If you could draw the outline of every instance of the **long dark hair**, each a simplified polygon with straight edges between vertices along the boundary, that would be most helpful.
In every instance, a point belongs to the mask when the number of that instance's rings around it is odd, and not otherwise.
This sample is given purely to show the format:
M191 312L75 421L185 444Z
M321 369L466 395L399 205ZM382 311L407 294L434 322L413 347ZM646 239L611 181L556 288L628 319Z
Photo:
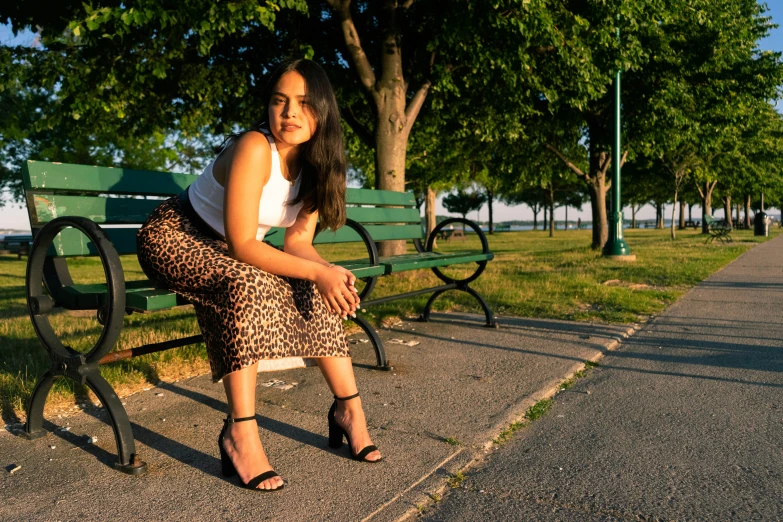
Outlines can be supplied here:
M300 175L303 176L297 197L289 203L293 205L302 202L305 210L311 213L318 210L320 222L320 229L336 230L345 224L346 216L345 201L346 181L346 164L342 131L339 110L333 89L324 70L315 61L304 59L292 59L280 63L270 76L264 92L267 105L262 120L250 129L270 131L267 121L268 110L272 92L282 76L289 72L296 72L304 78L308 102L316 123L316 129L313 135L302 147L303 168ZM235 138L244 133L228 137L220 149L223 149Z

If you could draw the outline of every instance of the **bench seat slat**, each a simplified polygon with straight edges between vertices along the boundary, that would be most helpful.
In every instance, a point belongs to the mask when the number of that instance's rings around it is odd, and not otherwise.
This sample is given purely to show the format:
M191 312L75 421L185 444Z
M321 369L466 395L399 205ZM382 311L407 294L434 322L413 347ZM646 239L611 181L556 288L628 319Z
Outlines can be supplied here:
M471 252L454 252L444 253L428 252L387 257L381 257L379 263L387 267L387 273L393 273L417 269L447 266L453 264L462 264L466 263L492 260L495 254L489 253L485 254L478 251Z
M153 195L164 196L177 194L197 179L197 175L117 168L79 165L73 164L27 161L22 168L24 186L26 190L39 191L116 194Z
M365 227L372 238L377 241L404 239L421 239L423 235L421 224L413 225L366 225ZM348 227L344 227L335 232L325 231L320 233L316 238L313 244L321 244L351 242L361 242L360 236L352 229Z
M352 272L358 278L364 278L383 275L385 274L386 270L383 265L373 265L366 260L352 260L348 261L338 261L333 263L333 264L344 267Z
M139 311L150 311L161 310L189 303L185 298L173 291L157 287L154 283L148 280L139 280L126 282L126 307ZM58 302L66 308L73 310L95 310L104 304L107 293L106 284L79 284L63 288L57 298ZM333 264L345 267L359 278L363 278L382 275L386 272L386 267L381 265L374 265L362 260L337 261Z
M99 224L139 224L144 222L149 215L162 201L134 198L108 198L104 197L33 193L31 195L35 208L32 224L34 226L45 224L59 216L73 216L86 217ZM418 211L414 208L387 208L347 207L347 217L361 223L420 223L421 219Z
M409 192L396 192L366 189L348 189L346 193L346 203L350 205L369 205L392 206L406 206L410 207L416 204L414 195Z
M56 237L48 255L71 256L96 255L97 251L92 243L82 233L75 229L70 228L64 230ZM365 227L375 241L402 239L411 239L422 238L422 230L420 225L369 225ZM139 228L107 228L102 229L107 235L119 254L127 254L136 253L136 235ZM326 231L319 234L313 244L324 244L350 242L362 242L361 238L354 230L344 226L336 232ZM271 230L265 240L276 246L281 246L283 242L285 229L277 228Z
M60 216L73 216L84 217L100 224L141 224L154 209L161 204L160 200L153 200L133 198L114 198L42 194L33 194L33 199L35 207L35 214L31 222L32 226L42 225Z
M91 241L90 242L86 236L76 229L68 228L58 234L48 252L48 255L59 256L76 256L97 255L97 250ZM136 235L139 228L103 228L119 255L136 253Z
M186 303L185 299L170 291L157 288L153 283L148 280L132 281L126 283L126 307L138 310L155 310L169 308ZM105 284L79 284L71 286L64 287L59 294L57 300L68 309L81 310L87 310L96 309L104 304L107 291Z
M356 207L348 207L347 208L347 217L362 224L381 223L408 223L421 224L421 217L419 211L414 208Z

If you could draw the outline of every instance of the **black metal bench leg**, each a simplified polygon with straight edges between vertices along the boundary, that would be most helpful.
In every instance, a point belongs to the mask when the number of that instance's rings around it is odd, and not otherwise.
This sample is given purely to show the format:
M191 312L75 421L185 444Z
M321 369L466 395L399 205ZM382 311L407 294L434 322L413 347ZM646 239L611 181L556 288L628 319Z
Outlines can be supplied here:
M358 324L369 338L372 344L376 354L377 364L377 368L381 370L388 371L392 369L387 360L382 342L375 329L361 316L357 315L356 317L352 317L351 320Z
M432 305L437 297L446 291L446 289L442 290L439 290L432 293L418 319L419 322L428 322L431 310Z
M87 374L85 384L96 394L108 413L110 418L116 441L118 456L118 462L113 466L119 471L132 475L139 475L147 472L147 465L136 455L135 443L130 423L124 407L111 386L100 374L97 368Z
M463 287L459 287L459 289L469 294L475 298L480 304L485 314L486 322L485 327L494 328L498 328L498 324L488 304L482 296L477 292L473 289L466 285Z
M26 413L27 417L24 433L24 437L31 440L46 436L46 431L42 428L44 406L49 392L53 384L55 377L51 371L46 371L39 379L29 400Z

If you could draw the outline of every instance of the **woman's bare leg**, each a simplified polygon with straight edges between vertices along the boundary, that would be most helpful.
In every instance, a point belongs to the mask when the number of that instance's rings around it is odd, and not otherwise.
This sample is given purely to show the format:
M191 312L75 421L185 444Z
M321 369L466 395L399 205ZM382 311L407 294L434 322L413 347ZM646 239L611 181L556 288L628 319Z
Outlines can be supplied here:
M230 424L226 432L224 443L225 449L235 466L242 481L246 483L262 473L273 469L269 463L260 441L257 424L254 420ZM256 389L257 363L226 375L223 379L229 410L230 418L238 418L255 416L256 397L255 393ZM283 479L279 477L274 477L262 482L257 488L262 489L276 489L283 485Z
M351 438L352 448L352 453L356 454L367 446L372 444L366 425L366 421L361 402L361 397L345 401L337 401L337 410L335 416L338 424L344 428ZM325 357L316 359L317 363L325 378L333 394L339 397L347 397L358 393L350 357ZM366 456L367 460L374 461L380 459L381 455L379 451L374 451Z

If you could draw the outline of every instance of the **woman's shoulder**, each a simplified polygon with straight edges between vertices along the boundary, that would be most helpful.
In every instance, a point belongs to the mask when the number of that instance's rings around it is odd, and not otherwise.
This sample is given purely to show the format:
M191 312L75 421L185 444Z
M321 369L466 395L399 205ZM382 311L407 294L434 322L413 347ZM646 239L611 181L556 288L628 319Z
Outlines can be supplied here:
M271 154L271 146L266 134L260 130L252 130L244 133L235 140L234 148L258 148L262 151Z
M266 136L260 132L253 131L249 131L236 138L235 142L231 144L230 149L226 151L231 163L234 163L237 159L241 159L245 161L260 162L264 165L271 165L272 151L271 146Z
M261 172L261 179L264 185L271 175L272 161L272 152L271 147L265 135L259 132L250 131L240 136L218 157L215 164L218 169L232 176L247 177L258 179L258 173Z

